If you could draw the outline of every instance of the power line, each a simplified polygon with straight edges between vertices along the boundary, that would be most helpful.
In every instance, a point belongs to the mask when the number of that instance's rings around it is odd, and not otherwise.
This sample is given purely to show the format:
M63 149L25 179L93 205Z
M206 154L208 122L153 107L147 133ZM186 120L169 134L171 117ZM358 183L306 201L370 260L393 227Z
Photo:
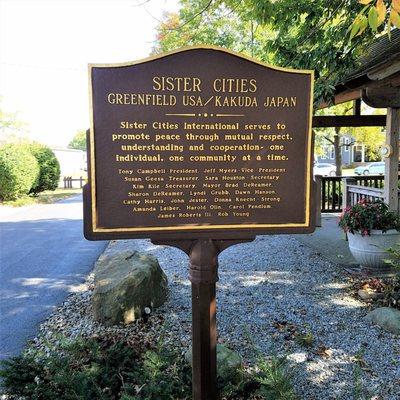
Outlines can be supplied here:
M1 65L13 66L18 67L27 68L40 69L59 70L67 70L77 72L81 72L85 70L85 68L80 68L82 69L69 67L53 66L46 66L36 65L22 64L16 63L0 62Z

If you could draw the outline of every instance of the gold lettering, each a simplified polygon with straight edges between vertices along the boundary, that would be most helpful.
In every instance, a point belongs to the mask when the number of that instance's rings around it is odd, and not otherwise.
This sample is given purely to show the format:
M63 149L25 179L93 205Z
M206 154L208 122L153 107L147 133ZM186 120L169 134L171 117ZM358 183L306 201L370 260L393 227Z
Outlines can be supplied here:
M201 92L201 79L196 77L173 77L169 76L167 77L161 76L162 77L156 76L153 79L153 90L158 91L172 91L195 92Z
M237 78L218 78L213 81L213 88L215 92L220 93L220 92L225 93L243 93L252 92L252 93L256 92L257 88L255 79Z
M265 99L264 107L266 108L273 107L296 107L297 105L297 96L289 96L291 97L285 96L287 97L279 96L267 96Z

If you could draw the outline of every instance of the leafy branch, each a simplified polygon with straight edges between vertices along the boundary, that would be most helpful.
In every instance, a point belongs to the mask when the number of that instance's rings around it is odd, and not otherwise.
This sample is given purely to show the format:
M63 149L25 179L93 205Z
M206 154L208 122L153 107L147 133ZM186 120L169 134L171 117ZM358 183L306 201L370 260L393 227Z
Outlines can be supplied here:
M391 28L394 26L400 29L400 0L387 0L386 2L383 0L359 0L359 3L364 6L352 23L348 30L350 34L350 41L357 36L361 36L368 27L375 33L377 33L379 28L386 24L387 31L390 37Z

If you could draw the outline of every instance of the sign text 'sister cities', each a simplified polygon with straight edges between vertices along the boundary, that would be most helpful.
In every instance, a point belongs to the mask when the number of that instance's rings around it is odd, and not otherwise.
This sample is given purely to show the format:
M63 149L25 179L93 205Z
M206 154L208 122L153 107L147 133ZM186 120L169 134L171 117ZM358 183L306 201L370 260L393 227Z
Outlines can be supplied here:
M159 232L193 237L193 232L228 232L234 230L251 230L257 233L303 231L311 230L312 139L311 130L313 77L311 71L297 71L271 67L220 49L206 47L189 49L133 63L110 65L93 65L89 66L92 121L90 135L90 167L91 227L93 234L123 232L133 237L154 237Z

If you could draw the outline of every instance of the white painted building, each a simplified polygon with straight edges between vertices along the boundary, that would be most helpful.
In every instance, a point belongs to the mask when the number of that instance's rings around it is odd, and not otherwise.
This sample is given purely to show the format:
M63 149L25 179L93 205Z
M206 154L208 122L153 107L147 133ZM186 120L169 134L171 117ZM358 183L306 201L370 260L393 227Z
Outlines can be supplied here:
M51 148L57 158L60 164L60 187L63 187L63 178L69 176L76 178L82 177L86 178L87 160L86 152L81 150L72 149L66 148Z

